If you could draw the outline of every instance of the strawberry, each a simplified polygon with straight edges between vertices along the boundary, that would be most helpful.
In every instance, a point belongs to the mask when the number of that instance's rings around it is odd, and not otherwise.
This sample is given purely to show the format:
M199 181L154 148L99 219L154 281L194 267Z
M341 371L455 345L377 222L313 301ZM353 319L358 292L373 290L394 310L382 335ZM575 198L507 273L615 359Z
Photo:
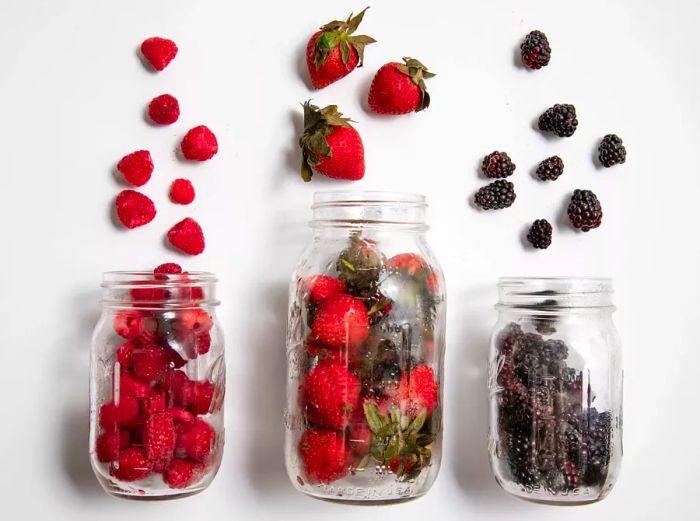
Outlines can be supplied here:
M205 242L202 229L198 222L191 218L186 218L173 226L167 233L167 238L171 245L183 252L190 255L197 255L202 253L205 248Z
M139 413L139 408L138 401L132 398L125 397L121 397L118 406L112 401L106 403L100 407L98 421L100 426L106 430L114 430L116 426L122 426L131 424L137 417Z
M346 427L351 414L354 410L358 400L360 391L360 384L356 376L345 367L331 361L325 361L314 367L308 374L303 384L303 402L306 415L308 420L321 426L340 430Z
M147 459L143 449L133 446L121 451L117 462L112 464L109 472L116 478L123 481L136 481L148 477L151 473L153 469L153 464Z
M125 181L135 186L143 186L150 178L154 169L154 165L149 151L145 150L138 150L123 157L117 164L117 169L122 175Z
M403 272L410 276L415 276L424 281L427 287L431 292L436 293L440 290L437 276L425 259L423 259L420 255L412 253L402 253L391 258L386 262L386 266L391 269Z
M303 104L304 110L304 132L298 141L302 151L301 177L307 182L311 180L314 170L331 178L350 180L359 180L364 176L365 168L363 143L359 134L349 123L350 118L344 118L335 105L331 105L321 109L308 101Z
M336 278L324 275L313 275L315 276L306 277L302 282L303 289L309 294L309 301L317 304L329 296L333 295L346 293L347 289L347 283Z
M355 408L348 426L348 430L346 442L349 450L358 462L369 453L372 439L372 433L366 420L363 408L364 407L360 406Z
M364 35L352 36L364 17L366 8L355 16L350 15L346 21L334 20L323 26L309 38L306 50L306 61L313 86L318 89L322 88L340 79L362 65L365 46L375 42L374 38Z
M330 348L341 349L345 348L351 351L355 351L369 335L369 319L365 306L361 300L348 295L333 295L322 301L318 307L311 328L313 338Z
M194 460L201 461L205 460L210 453L216 442L216 434L210 425L202 420L196 419L190 427L178 436L175 449L178 456L183 456Z
M305 345L307 354L312 358L318 357L318 361L330 360L338 363L342 365L347 365L348 362L347 357L347 353L343 350L331 349L316 341L310 336L308 336Z
M162 71L175 57L178 51L177 45L171 40L158 37L151 37L142 42L140 49L144 57L153 68L158 71Z
M301 437L298 450L301 457L306 477L310 484L327 484L342 478L347 474L346 460L347 452L343 434L333 430L314 428L309 428Z
M424 408L427 414L431 413L437 405L439 397L439 389L434 377L433 369L427 365L418 365L410 371L409 375L403 374L400 383L397 394L389 399L388 402L398 406L403 413L413 418L419 415Z
M127 228L132 229L146 224L152 221L155 217L157 212L153 201L147 196L133 190L124 190L116 196L115 204L117 216L121 223Z
M200 479L203 475L206 467L200 463L182 459L175 458L170 463L163 471L163 479L168 486L172 488L186 488Z
M144 449L149 460L154 463L166 464L172 459L175 446L175 433L173 417L171 413L167 410L153 413L149 416L144 427L143 438Z
M98 461L103 463L107 463L118 459L120 449L124 448L128 445L130 437L127 431L122 430L118 432L111 431L105 432L98 436L95 442L95 450Z
M368 103L372 111L379 114L390 114L395 115L421 111L429 107L430 99L423 80L434 76L420 61L409 57L403 57L405 64L395 62L387 63L380 68L373 79L369 92Z

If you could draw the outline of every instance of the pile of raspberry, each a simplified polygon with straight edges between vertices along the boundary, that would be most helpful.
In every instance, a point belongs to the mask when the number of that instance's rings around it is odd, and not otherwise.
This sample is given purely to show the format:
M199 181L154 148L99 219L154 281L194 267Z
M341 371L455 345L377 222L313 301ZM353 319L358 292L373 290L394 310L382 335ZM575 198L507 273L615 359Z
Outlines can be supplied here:
M117 195L115 203L117 217L126 228L130 229L145 225L156 217L156 208L151 198L135 189L125 189ZM181 158L190 161L208 161L218 152L218 143L215 135L208 127L201 125L187 131L180 143ZM174 248L186 254L197 255L203 252L205 245L203 232L198 222L189 217L171 227L167 234L167 239ZM125 183L137 187L145 185L150 179L155 167L149 150L138 150L123 157L117 164L117 170L121 175ZM155 71L163 71L177 55L178 49L173 40L157 37L145 39L140 48L145 62ZM168 126L177 122L180 115L180 108L178 100L170 94L161 94L150 101L146 112L151 123L157 126ZM174 204L188 205L195 200L195 190L191 181L187 179L175 179L170 186L169 197Z
M98 404L97 418L100 429L95 442L95 458L106 466L110 474L120 481L131 482L147 479L157 472L171 489L188 488L207 476L220 443L216 431L206 419L221 408L223 392L213 381L189 379L186 370L197 366L198 357L207 355L211 345L212 316L196 304L204 298L200 287L177 290L135 288L130 291L133 302L152 302L171 297L165 291L188 291L192 304L191 308L174 311L171 316L135 308L117 311L113 320L113 329L122 340L115 353L112 364L112 384L110 394ZM176 264L168 263L154 269L154 278L187 277Z

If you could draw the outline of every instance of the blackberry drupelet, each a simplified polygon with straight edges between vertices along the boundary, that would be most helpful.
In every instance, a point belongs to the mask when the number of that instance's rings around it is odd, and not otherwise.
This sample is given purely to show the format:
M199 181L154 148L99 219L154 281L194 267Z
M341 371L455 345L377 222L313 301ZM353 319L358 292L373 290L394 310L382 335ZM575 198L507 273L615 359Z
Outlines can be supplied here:
M598 227L601 225L603 214L601 205L596 195L590 190L575 189L568 207L568 215L573 226L585 232Z
M495 151L484 157L481 166L482 173L490 178L504 178L508 177L514 173L516 166L506 152Z
M549 108L539 117L538 126L540 130L544 131L553 132L560 137L569 137L573 135L577 127L578 123L576 112L574 105L568 104L556 104Z
M552 225L545 219L538 219L533 222L527 235L527 240L531 243L534 248L541 249L546 249L551 245L552 239Z
M563 174L564 168L563 160L558 156L554 155L542 161L539 165L536 171L536 175L540 180L545 181L549 180L553 181L559 178Z
M617 164L623 164L626 160L626 150L620 137L614 134L607 134L602 140L598 148L599 154L599 160L604 167L608 168Z
M551 53L551 49L547 38L545 34L538 30L534 30L527 35L521 45L521 55L523 63L527 68L536 70L549 64Z
M483 209L503 209L511 206L515 200L516 196L513 183L503 180L497 180L484 187L480 188L475 195L475 203Z

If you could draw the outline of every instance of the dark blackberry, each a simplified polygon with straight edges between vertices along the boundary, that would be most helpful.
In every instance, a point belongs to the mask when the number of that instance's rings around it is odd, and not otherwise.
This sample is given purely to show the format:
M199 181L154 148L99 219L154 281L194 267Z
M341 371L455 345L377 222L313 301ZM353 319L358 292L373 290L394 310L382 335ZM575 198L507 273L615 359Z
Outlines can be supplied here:
M551 53L551 49L547 38L545 34L538 30L534 30L527 35L521 45L521 55L523 63L527 68L536 70L549 64Z
M608 168L617 164L623 164L626 160L626 151L621 138L614 134L607 134L602 140L598 148L599 154L599 160L604 167Z
M481 165L481 169L484 175L490 178L504 178L508 177L514 173L516 166L506 152L494 151L484 157Z
M507 447L508 457L511 473L516 483L528 489L534 489L539 487L541 478L540 473L535 464L533 453L534 446L529 436L508 436Z
M561 340L549 339L542 344L541 355L541 363L552 366L552 364L557 365L562 363L568 357L568 348L565 342Z
M573 226L585 232L598 227L601 225L603 214L601 205L596 195L591 190L586 190L576 189L571 198L568 208L568 215Z
M515 200L516 196L513 183L503 180L497 180L484 187L480 188L475 195L475 203L483 209L503 209L511 206Z
M569 137L573 135L577 127L578 122L574 105L568 104L556 104L549 108L539 117L538 126L540 130L545 131L553 132L560 137Z
M538 219L533 222L527 235L527 239L535 249L546 249L551 245L552 239L552 225L545 219Z
M581 480L580 473L578 467L574 463L570 461L566 461L563 466L563 473L565 484L566 490L572 490L581 487Z
M607 411L600 413L594 408L590 408L588 420L588 429L584 441L586 448L587 459L583 479L584 484L591 486L600 486L607 479L608 465L610 459L612 426L612 415Z
M526 333L519 339L517 347L514 352L513 361L513 367L516 375L522 383L529 387L535 385L535 382L530 382L530 375L536 375L539 368L540 354L544 343L541 336L533 333Z
M554 155L542 161L539 165L536 171L536 175L540 180L545 181L549 180L553 181L557 179L561 176L564 170L564 164L562 159L558 156Z
M496 344L499 354L507 356L512 354L513 348L523 334L522 328L518 324L511 322L502 329L498 334L496 338Z

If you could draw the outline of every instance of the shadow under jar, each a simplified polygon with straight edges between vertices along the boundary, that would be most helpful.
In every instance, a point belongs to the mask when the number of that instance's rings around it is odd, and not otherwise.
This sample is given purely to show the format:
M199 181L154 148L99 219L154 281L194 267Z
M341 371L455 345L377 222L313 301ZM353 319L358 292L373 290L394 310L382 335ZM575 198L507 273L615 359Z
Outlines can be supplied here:
M288 365L285 456L288 473L297 490L318 498L366 504L402 501L427 493L437 475L441 456L442 422L442 376L445 336L445 305L444 280L438 263L425 240L425 198L418 195L380 192L329 192L315 194L313 209L313 239L300 260L291 285L287 343Z
M601 500L610 492L618 476L622 455L622 390L623 378L620 341L612 319L612 284L609 279L537 278L501 278L499 284L499 319L492 338L489 360L490 420L490 458L496 480L504 490L520 498L549 504L570 505L589 503Z
M109 494L119 497L137 499L166 499L191 495L205 489L213 479L220 465L224 444L223 403L225 387L224 345L222 332L215 316L215 278L211 273L155 274L148 272L108 272L103 279L103 312L94 332L91 355L90 410L90 460L97 479Z

